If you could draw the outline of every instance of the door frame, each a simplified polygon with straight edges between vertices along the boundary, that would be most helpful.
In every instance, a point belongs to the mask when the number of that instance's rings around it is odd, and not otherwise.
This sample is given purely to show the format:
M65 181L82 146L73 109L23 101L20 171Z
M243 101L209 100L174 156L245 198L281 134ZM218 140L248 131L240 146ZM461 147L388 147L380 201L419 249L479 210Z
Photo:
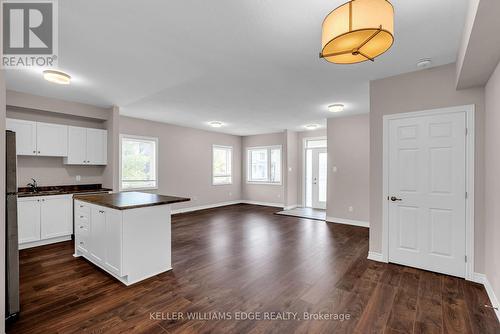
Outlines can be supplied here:
M454 113L465 113L466 119L467 134L466 141L466 191L466 229L465 248L466 252L465 275L465 280L474 280L474 227L475 223L474 218L474 178L475 156L475 105L460 106L394 114L383 116L383 182L382 205L382 252L381 256L383 262L389 262L389 203L386 199L389 195L389 177L388 173L389 163L389 122L393 120L423 116L427 116L440 115Z
M326 148L328 153L328 140L327 136L312 136L310 137L306 137L302 138L302 170L301 174L302 182L302 192L301 197L302 203L302 207L306 207L306 171L307 165L306 161L307 141L310 140L327 140L327 146ZM328 198L327 196L327 200L328 202Z

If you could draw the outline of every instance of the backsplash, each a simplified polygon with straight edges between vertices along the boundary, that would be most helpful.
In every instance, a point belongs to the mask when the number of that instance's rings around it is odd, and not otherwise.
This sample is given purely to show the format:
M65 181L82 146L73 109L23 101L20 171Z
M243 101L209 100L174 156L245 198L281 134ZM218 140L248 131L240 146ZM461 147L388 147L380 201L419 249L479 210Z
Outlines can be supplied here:
M77 184L82 184L103 183L104 166L83 166L63 165L63 158L49 157L44 157L18 156L17 167L17 173L18 187L24 187L27 183L31 182L31 178L35 178L40 186L51 186ZM75 180L78 174L81 178L80 181Z

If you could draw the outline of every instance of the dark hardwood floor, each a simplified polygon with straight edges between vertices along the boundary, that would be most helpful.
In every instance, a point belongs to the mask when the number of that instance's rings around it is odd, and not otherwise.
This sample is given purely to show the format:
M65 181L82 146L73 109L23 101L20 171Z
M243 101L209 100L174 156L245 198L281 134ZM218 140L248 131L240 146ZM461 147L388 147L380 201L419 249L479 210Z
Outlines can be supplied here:
M367 261L368 243L368 229L284 216L274 215L275 208L246 205L235 205L227 207L174 216L172 227L173 249L173 270L129 287L123 285L83 259L72 257L73 243L67 242L22 251L20 255L21 287L21 317L17 322L8 326L8 333L298 333L500 333L500 328L493 311L483 306L489 302L484 288L480 285L452 277L396 265ZM338 319L304 320L304 312L319 315L335 314L349 318L342 321ZM292 319L272 320L239 319L246 315L258 317L288 317ZM204 318L193 320L186 319L190 315ZM292 313L302 320L294 320Z

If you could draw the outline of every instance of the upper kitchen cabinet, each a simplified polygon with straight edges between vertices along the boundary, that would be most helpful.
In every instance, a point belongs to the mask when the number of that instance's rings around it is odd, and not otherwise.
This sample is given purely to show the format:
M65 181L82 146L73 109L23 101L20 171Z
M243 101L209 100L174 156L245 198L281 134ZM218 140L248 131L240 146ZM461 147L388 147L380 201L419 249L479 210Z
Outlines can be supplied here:
M64 125L12 119L6 119L6 129L16 132L16 149L17 155L45 156L62 157L67 156L68 150L67 144L68 132L68 126Z
M16 132L16 149L17 155L37 155L37 135L36 122L22 120L12 119L6 119L6 129Z
M36 122L37 136L36 134L37 142L37 155L43 156L66 157L68 154L68 126L64 125Z
M107 165L107 131L105 130L70 126L68 130L68 154L64 161L65 164L81 165Z

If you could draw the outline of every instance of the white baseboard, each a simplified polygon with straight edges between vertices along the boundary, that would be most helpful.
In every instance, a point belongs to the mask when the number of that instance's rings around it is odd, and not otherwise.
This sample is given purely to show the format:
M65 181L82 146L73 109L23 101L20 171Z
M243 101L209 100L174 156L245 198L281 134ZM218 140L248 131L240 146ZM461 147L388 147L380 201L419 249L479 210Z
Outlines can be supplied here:
M25 243L19 245L19 250L46 245L65 241L71 240L71 235L66 235L68 236L56 237L48 239Z
M369 222L363 221L354 220L341 218L331 217L327 217L326 220L327 222L343 224L356 226L365 227L369 227Z
M246 200L241 200L240 203L256 205L264 206L277 207L284 208L284 204L282 203L277 203L265 202Z
M199 206L193 207L189 207L177 209L172 210L172 214L175 214L184 213L202 210L219 207L237 204L239 204L243 202L240 200L235 200L237 201L219 202L221 203L210 204Z
M382 254L377 252L373 252L369 251L367 259L379 262L384 262Z
M286 210L290 210L294 209L298 207L298 204L293 204L295 205L286 206L282 209Z
M500 321L500 304L498 299L486 275L484 274L478 273L474 273L473 276L473 281L477 283L481 284L484 286L488 296L490 300L490 303L492 307L496 307L497 309L493 309L499 321Z

